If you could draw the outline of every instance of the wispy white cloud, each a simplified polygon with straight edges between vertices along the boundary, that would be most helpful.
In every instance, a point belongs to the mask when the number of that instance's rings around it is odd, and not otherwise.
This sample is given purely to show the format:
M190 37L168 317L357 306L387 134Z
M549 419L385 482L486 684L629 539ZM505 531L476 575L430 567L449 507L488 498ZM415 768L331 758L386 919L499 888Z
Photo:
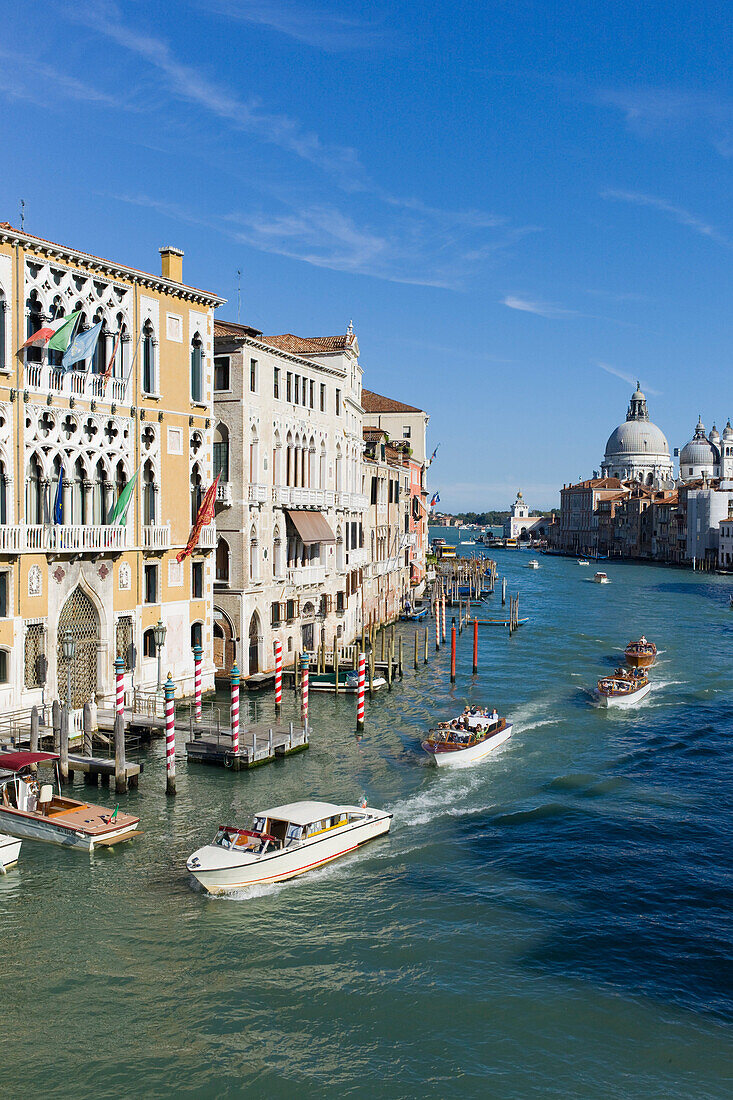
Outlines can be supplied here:
M609 199L655 209L670 216L680 224L691 229L697 233L729 248L733 246L733 242L715 227L703 219L685 209L660 198L643 193L630 191L611 189L606 189L601 192L601 197Z
M301 43L329 52L338 52L374 46L383 43L384 36L376 25L347 15L343 11L312 7L293 0L203 0L202 6L209 13L220 15L232 20L266 27Z
M130 100L119 94L110 94L99 89L35 58L25 58L17 52L0 49L0 91L8 98L20 99L48 109L53 109L59 96L66 100L93 106L112 107L117 110L134 108Z
M631 386L636 386L638 381L632 374L621 370L607 363L600 361L596 361L596 365L604 371L622 380ZM645 383L643 387L646 392L655 395L660 395L662 391L657 390Z
M689 128L715 147L722 156L733 157L733 100L726 96L713 93L658 87L603 88L598 94L601 102L622 112L630 129L641 136L646 137L652 134L674 129Z
M576 311L566 309L550 303L538 300L533 300L508 294L500 302L511 309L533 314L550 319L558 319L578 316Z

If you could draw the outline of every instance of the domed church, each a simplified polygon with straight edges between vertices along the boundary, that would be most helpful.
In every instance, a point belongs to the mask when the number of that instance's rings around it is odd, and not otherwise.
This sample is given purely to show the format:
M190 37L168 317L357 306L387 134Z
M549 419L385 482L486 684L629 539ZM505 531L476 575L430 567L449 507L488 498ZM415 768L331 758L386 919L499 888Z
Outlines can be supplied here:
M680 479L685 482L704 478L718 478L729 480L733 475L733 430L729 419L721 436L715 425L706 437L705 429L700 416L692 439L680 451Z
M624 481L636 481L640 483L661 488L667 483L671 486L673 482L673 463L666 438L660 428L650 421L645 396L637 381L637 388L631 398L625 421L614 430L608 440L601 469L603 477L614 477Z

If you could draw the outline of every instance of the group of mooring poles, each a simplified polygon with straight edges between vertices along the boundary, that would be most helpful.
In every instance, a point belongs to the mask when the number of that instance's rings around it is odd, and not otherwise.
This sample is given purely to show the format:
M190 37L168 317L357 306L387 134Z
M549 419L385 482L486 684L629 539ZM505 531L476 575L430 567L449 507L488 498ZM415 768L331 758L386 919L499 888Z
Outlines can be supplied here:
M456 663L457 641L456 619L453 617L451 625L451 651L450 674L450 683L456 683ZM473 651L472 672L473 676L478 674L478 622L476 618L473 619Z

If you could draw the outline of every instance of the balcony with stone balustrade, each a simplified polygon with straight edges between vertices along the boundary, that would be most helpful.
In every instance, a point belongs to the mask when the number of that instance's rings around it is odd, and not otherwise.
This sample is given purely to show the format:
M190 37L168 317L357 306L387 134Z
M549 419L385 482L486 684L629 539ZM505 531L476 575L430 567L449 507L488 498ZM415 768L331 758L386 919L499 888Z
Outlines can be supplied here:
M53 396L63 399L83 399L122 404L130 403L127 394L130 380L112 377L106 380L103 375L73 370L65 371L45 363L25 363L24 368L24 390Z

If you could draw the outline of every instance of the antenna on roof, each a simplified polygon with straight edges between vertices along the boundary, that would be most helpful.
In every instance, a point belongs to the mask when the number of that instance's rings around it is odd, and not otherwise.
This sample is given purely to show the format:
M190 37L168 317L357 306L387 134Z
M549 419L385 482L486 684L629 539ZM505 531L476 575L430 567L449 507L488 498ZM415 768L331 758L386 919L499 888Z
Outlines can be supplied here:
M20 226L22 232L24 228L24 216L25 200L21 198L19 203L20 215Z
M237 323L240 324L241 300L241 269L237 269Z

